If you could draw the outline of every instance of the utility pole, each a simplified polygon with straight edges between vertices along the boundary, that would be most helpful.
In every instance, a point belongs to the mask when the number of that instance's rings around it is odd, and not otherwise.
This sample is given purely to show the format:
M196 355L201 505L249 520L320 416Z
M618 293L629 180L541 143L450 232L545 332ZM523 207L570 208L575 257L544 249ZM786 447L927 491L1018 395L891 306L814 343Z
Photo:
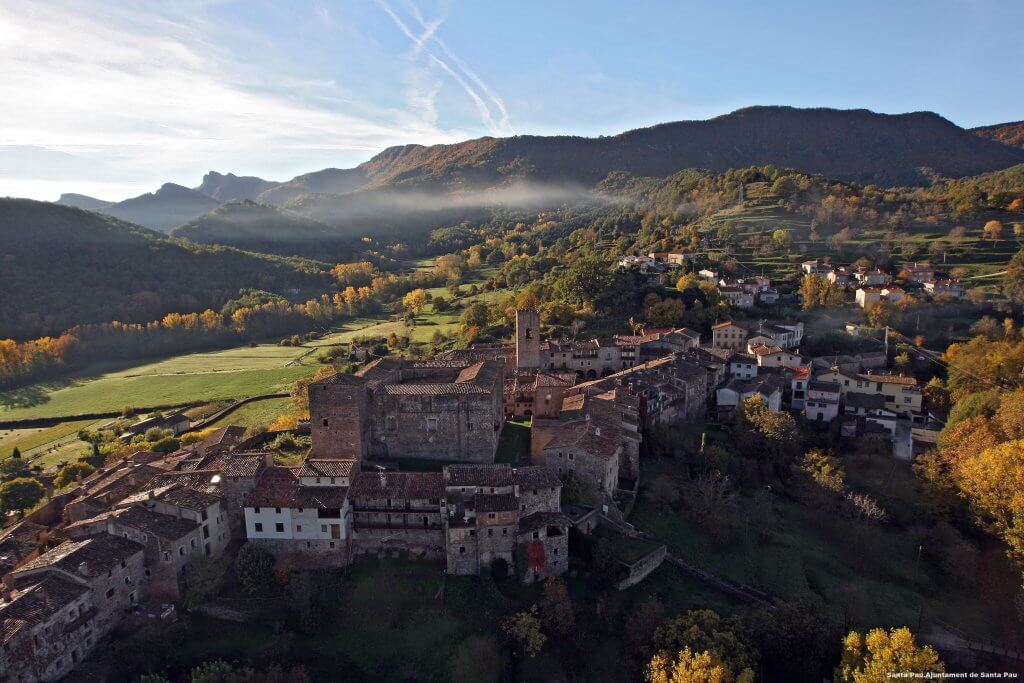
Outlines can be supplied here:
M889 327L887 324L885 327L885 332L884 345L886 358L888 359L889 353Z

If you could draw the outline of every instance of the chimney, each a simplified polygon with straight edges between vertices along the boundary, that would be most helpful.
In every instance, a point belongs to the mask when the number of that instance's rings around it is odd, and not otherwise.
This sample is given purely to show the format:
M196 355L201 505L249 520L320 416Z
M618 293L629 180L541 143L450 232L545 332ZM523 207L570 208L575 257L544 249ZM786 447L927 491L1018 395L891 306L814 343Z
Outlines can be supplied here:
M269 468L274 466L274 456L273 452L268 450L264 452L264 466Z
M84 561L79 564L78 569L78 573L85 577L89 577L89 568L87 562Z
M595 436L600 437L601 435L601 431L600 427L596 427L595 430Z
M147 491L147 500L153 500L155 496L155 492L152 488Z

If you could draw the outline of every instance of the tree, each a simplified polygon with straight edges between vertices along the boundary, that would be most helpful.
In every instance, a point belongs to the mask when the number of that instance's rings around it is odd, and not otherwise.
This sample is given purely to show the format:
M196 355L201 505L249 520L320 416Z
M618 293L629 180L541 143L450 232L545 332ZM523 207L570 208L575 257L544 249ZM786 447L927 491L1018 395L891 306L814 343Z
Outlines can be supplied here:
M227 558L197 557L187 563L184 574L186 582L184 601L186 606L193 609L206 603L219 593L225 582L228 568L228 562Z
M235 561L235 572L243 589L247 592L253 594L267 590L272 584L274 577L275 558L271 553L258 545L250 542L243 545L238 554Z
M58 488L63 488L76 481L81 477L83 478L95 471L96 468L85 462L74 462L66 465L62 468L54 480L54 486Z
M984 225L982 231L984 238L994 241L1000 240L1002 234L1003 226L1001 222L997 220L989 220Z
M776 229L772 235L772 242L781 250L786 250L792 245L793 239L792 234L790 231L782 229Z
M623 636L626 644L632 653L645 659L650 655L650 649L655 631L665 618L665 610L661 603L652 597L637 607L627 616Z
M556 288L568 302L580 305L591 303L610 288L614 280L614 276L608 264L600 257L593 256L578 259L566 270L558 280Z
M792 463L800 452L801 438L794 419L789 413L774 410L761 400L760 395L755 395L742 402L738 413L737 426L738 440L742 453L762 464L767 463L772 465L780 476L787 474Z
M733 683L737 681L754 681L753 674L749 669L738 679L732 675L726 666L718 661L709 651L695 653L687 646L673 658L663 653L656 654L651 660L645 672L648 683Z
M1008 265L1006 274L1004 276L1003 284L1004 292L1009 299L1016 304L1020 304L1024 303L1024 249L1021 249L1013 256Z
M419 315L425 306L427 301L425 289L414 289L406 294L402 300L403 306L415 315Z
M716 612L709 610L691 610L666 622L655 631L654 642L655 650L661 654L670 656L688 649L692 652L708 652L715 661L725 666L730 675L737 676L749 671L754 671L757 666L757 653L741 635L742 625L734 620L723 620Z
M503 624L503 630L521 649L523 653L532 658L539 654L546 642L547 638L541 630L541 622L537 614L537 607L533 606L528 610L521 611L508 618Z
M550 634L564 637L571 633L575 625L575 620L571 601L564 583L560 578L549 578L544 582L543 594L539 604L540 618L545 628Z
M451 308L451 304L444 296L438 295L432 299L432 305L435 313L439 313L447 311Z
M827 678L835 662L839 659L842 631L825 604L820 599L804 596L789 602L778 602L773 612L763 609L757 610L745 617L744 622L751 639L761 656L760 661L765 680L817 683Z
M465 309L460 317L460 322L464 330L472 328L486 328L490 322L490 310L487 304L478 301L472 303Z
M904 627L886 631L880 628L873 629L865 636L852 630L843 641L842 660L835 673L836 681L842 683L885 683L892 680L892 674L903 673L915 673L919 674L944 672L945 668L934 649L929 646L919 647L909 629Z
M34 506L45 496L45 489L39 481L28 477L20 477L0 484L0 511L5 513L14 511L21 512Z

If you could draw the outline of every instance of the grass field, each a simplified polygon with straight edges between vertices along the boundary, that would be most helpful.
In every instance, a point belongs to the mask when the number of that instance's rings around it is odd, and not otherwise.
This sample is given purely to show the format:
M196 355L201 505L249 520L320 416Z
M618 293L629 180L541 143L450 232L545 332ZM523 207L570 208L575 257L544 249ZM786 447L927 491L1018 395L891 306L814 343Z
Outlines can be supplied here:
M78 459L77 457L90 451L89 445L78 440L77 435L79 431L103 422L90 419L65 422L51 427L13 430L0 430L0 459L6 459L16 446L24 458L32 464L42 466L44 470L61 461Z
M147 372L119 373L79 377L62 382L36 385L0 395L0 420L57 416L72 416L91 413L117 411L126 406L139 407L211 401L224 398L241 398L262 394L288 391L295 381L316 371L318 365L312 363L285 368L196 372L192 374L152 374Z
M292 402L290 398L275 398L251 402L226 415L209 426L217 428L232 425L257 428L267 426L278 417L292 410Z

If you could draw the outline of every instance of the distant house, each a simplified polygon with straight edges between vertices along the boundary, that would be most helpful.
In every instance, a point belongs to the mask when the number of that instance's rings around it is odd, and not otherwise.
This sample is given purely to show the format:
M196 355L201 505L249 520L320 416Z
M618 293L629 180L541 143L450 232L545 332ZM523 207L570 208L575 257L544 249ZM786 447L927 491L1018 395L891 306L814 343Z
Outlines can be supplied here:
M732 377L746 380L757 376L758 372L758 360L754 355L747 353L736 353L731 358L729 364L730 373Z
M754 294L740 286L724 286L719 288L720 293L728 300L730 306L739 309L748 309L754 307Z
M758 300L761 305L773 305L778 303L780 296L778 290L773 288L768 288L758 293Z
M854 428L855 433L862 432L865 425L870 423L884 430L891 435L895 436L897 417L895 412L887 409L885 398L879 394L868 394L848 393L845 399L844 406L844 425L851 421L858 426Z
M755 395L759 395L764 404L773 410L781 410L782 382L778 376L769 375L748 380L734 378L716 391L716 402L718 410L719 419L726 419L732 416L741 402Z
M181 434L189 429L191 425L191 420L180 411L166 415L157 415L139 421L125 429L120 438L127 441L154 428L170 432L175 435Z
M747 328L732 321L726 321L712 326L712 344L713 348L738 350L746 347L746 339L748 335Z
M885 286L892 282L892 276L884 271L877 269L859 269L854 275L857 282L863 286Z
M803 364L803 360L799 354L789 351L778 346L770 346L763 344L751 344L748 348L750 353L756 360L758 367L795 367Z
M848 404L851 394L876 394L883 397L885 409L898 414L918 421L922 421L922 391L916 380L912 377L896 375L865 373L845 373L837 369L817 375L820 380L837 382L841 385L843 398Z
M838 416L841 391L840 385L836 382L811 381L808 385L805 407L805 413L808 420L824 422L830 422Z
M957 280L948 279L944 280L932 280L924 283L924 288L927 293L933 296L942 294L951 296L956 299L963 299L965 296L965 287L963 283Z
M891 303L894 303L902 299L906 294L906 292L903 288L895 286L889 286L881 289L881 294L882 298Z
M856 290L855 296L855 300L858 306L865 309L881 302L883 298L882 293L882 288L878 286L863 286Z
M905 263L902 267L899 274L900 278L910 282L925 283L935 279L935 275L934 270L931 264L927 262L915 262L911 263Z
M819 259L804 261L801 265L801 270L804 275L815 275L822 276L826 275L832 271L832 266Z
M795 368L790 379L791 387L791 394L790 405L793 410L802 410L805 405L807 388L811 377L810 367Z
M715 269L704 268L697 272L698 279L717 283L719 279L719 271Z
M852 277L849 271L846 267L840 267L828 273L826 279L834 285L845 288L850 284Z

